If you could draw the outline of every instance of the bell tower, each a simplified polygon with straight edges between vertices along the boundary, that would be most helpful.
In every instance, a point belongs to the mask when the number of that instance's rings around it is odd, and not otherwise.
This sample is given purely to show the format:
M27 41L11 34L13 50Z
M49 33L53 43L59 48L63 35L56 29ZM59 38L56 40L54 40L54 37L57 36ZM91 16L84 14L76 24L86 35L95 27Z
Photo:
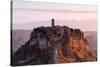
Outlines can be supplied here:
M51 22L52 27L54 27L55 21L53 17L51 21L52 23Z

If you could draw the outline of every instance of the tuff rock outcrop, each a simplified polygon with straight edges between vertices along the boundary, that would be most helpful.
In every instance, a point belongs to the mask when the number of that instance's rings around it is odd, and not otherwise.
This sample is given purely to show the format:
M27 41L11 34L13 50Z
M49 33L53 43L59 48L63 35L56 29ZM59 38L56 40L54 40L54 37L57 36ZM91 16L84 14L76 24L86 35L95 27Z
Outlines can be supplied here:
M51 27L40 27L33 29L33 31L31 33L30 38L22 47L18 49L18 51L14 54L13 55L11 61L12 59L12 65L31 65L44 64L61 63L79 62L90 61L96 61L96 59L97 59L95 54L93 54L88 46L89 46L89 44L84 36L84 33L79 29L73 29L66 26L55 26Z

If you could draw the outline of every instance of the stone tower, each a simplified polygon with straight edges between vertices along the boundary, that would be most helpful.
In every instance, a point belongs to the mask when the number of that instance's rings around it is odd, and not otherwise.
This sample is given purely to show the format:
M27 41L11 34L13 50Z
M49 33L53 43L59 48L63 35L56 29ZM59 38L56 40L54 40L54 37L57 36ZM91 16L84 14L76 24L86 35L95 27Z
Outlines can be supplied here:
M52 25L51 23L52 27L54 27L55 21L53 17L52 19Z

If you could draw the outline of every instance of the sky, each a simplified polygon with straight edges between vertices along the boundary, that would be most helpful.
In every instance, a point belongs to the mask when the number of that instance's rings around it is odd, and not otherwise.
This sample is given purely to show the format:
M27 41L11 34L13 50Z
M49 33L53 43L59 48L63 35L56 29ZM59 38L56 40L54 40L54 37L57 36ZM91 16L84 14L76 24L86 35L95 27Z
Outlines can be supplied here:
M42 26L51 26L51 19L54 18L55 20L55 25L67 26L73 28L78 28L84 31L96 31L97 29L97 6L93 5L86 5L70 4L54 3L43 2L39 2L23 1L13 1L13 18L12 16L13 22L12 20L13 25L13 29L30 29L30 30L37 27Z

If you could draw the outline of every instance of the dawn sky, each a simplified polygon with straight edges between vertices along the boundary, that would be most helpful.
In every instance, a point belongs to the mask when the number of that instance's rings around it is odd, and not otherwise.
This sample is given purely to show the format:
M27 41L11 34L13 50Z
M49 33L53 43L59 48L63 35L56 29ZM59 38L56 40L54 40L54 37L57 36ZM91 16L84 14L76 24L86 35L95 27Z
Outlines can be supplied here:
M61 26L65 25L73 28L78 28L84 31L96 31L97 29L97 6L89 5L82 5L66 4L61 4L53 3L39 2L19 1L14 1L13 4L13 29L33 29L34 27L45 26L50 26L51 24L50 22L51 18L55 18L55 21L56 25L63 25ZM29 25L31 26L28 26Z

